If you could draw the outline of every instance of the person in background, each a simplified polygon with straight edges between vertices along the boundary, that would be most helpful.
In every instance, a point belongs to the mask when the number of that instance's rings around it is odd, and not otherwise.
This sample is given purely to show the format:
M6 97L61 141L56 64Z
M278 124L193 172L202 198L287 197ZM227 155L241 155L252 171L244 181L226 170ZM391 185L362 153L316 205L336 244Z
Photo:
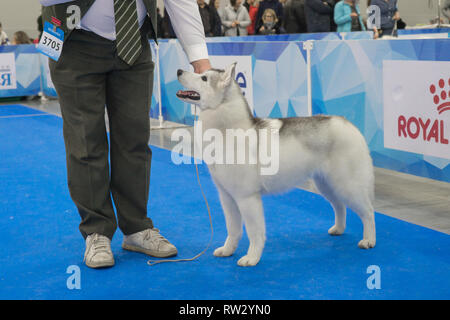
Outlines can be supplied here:
M276 14L274 10L270 9L266 9L263 14L262 19L262 25L259 29L257 33L257 34L262 35L271 35L278 34L282 33L281 29L278 23L278 19Z
M331 5L332 11L330 15L330 31L332 32L336 32L337 30L337 25L334 20L334 11L335 5L341 0L331 0L330 5ZM360 0L356 0L358 1Z
M159 8L157 8L157 32L157 38L162 38L163 36L163 18L162 16Z
M213 4L209 5L203 0L197 0L198 5L201 18L203 23L205 36L208 37L221 36L221 23L219 15Z
M218 9L220 9L220 1L218 0L210 0L214 2L214 4L213 6L216 18L216 21L218 21L218 23L216 27L216 36L222 36L224 35L224 31L223 26L221 20L222 22L221 16Z
M447 18L449 24L450 22L450 0L446 0L446 2L444 4L442 8L442 12L445 17Z
M176 35L171 23L169 14L168 13L166 9L164 9L164 15L162 23L162 37L165 38L176 38Z
M376 27L375 25L372 29L374 33L374 39L378 39L380 35L377 28ZM368 11L371 4L372 0L367 0L367 5ZM366 19L365 24L370 30L370 26L368 24L368 20L367 21ZM372 14L368 12L370 16Z
M248 26L247 31L248 35L254 35L255 33L255 29L256 17L258 12L259 4L260 0L247 0L244 5L247 9L251 22L252 23Z
M278 21L276 26L277 30L282 25L283 9L283 5L278 1L280 0L264 0L259 3L258 13L257 11L257 13L255 26L255 30L257 33L261 33L259 31L263 25L263 18L262 20L263 15L267 8L268 9L272 9L275 13Z
M397 0L371 0L369 5L378 6L380 9L381 21L380 30L378 30L380 37L393 35L395 27L397 21L400 20L400 16L397 5Z
M360 9L358 4L356 0L342 0L337 3L334 10L334 20L337 26L337 32L344 32L365 31L366 29L360 13Z
M7 34L3 31L1 21L0 23L0 45L7 45L9 44L9 40Z
M332 8L332 0L305 0L305 13L307 25L307 30L309 33L324 32L331 32L331 16L333 11Z
M305 13L304 8L305 0L288 0L284 8L284 16L283 20L284 26L286 33L306 33L307 31Z
M243 6L247 9L248 13L251 5L252 5L253 1L254 0L245 0L243 4Z
M14 45L29 44L33 44L33 42L29 37L24 31L18 31L14 33L13 38L11 44Z
M223 11L221 7L220 6L220 0L212 0L210 1L214 1L214 6L220 19L220 21L223 21ZM224 28L222 22L221 25L221 35L224 35Z
M230 4L225 7L223 13L223 18L222 25L224 26L224 30L225 36L247 36L247 28L251 23L249 15L246 8L241 5L243 0L230 0Z
M220 6L220 0L212 0L210 1L214 1L214 6L219 15L220 17L221 15L222 8L221 10Z

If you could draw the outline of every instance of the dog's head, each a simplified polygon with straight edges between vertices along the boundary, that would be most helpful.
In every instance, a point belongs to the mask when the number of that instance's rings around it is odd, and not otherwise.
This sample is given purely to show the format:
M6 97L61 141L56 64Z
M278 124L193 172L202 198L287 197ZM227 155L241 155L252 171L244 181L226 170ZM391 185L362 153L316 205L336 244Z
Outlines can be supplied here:
M176 95L180 100L190 103L198 105L201 110L217 108L222 102L229 88L235 81L235 71L236 63L234 63L223 70L211 69L201 74L197 74L193 72L179 70L177 71L178 81L188 90L179 90Z

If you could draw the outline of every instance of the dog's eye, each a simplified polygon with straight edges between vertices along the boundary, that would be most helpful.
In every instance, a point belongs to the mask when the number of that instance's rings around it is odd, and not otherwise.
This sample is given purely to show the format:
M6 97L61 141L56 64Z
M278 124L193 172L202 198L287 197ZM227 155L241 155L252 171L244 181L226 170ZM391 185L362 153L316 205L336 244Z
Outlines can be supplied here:
M201 79L206 82L207 81L207 77L206 76L202 76Z

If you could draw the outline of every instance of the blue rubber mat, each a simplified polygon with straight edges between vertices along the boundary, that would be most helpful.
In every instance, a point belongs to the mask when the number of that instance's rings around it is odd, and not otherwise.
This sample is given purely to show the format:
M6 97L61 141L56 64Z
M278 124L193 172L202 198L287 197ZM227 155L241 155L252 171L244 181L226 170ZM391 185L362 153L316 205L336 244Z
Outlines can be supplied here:
M318 195L299 190L287 194L264 198L267 229L267 244L261 261L255 268L243 268L236 265L237 261L247 250L248 240L244 237L235 255L228 258L217 258L212 255L214 248L221 246L226 236L225 224L217 194L205 166L200 166L201 179L212 210L215 231L213 245L206 254L194 262L162 264L150 267L146 263L149 257L121 250L122 233L118 230L111 244L117 264L114 268L99 270L89 269L83 265L84 242L78 231L79 217L67 190L64 144L62 136L62 120L54 116L0 119L0 299L450 299L450 236L376 213L377 233L377 246L371 250L361 250L356 245L362 237L362 225L355 213L349 211L347 232L341 237L330 237L326 232L334 222L334 215L329 204ZM179 258L189 258L203 250L209 240L209 224L207 212L196 181L194 165L174 165L170 159L170 152L153 147L149 214L163 234L179 248ZM381 289L367 289L367 268L373 264L380 268ZM70 266L79 266L81 289L68 290L67 281L71 275L66 272Z
M22 105L0 105L0 117L16 116L21 115L27 115L44 114L44 112L34 109L29 108Z

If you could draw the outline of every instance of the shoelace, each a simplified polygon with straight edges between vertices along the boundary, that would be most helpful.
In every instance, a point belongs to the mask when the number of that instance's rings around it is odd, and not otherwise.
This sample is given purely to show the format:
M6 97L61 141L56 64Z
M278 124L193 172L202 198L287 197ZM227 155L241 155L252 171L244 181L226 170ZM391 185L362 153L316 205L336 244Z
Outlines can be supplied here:
M92 239L92 243L90 244L89 249L86 253L84 257L84 262L89 254L92 249L94 250L96 254L99 253L109 253L109 243L108 239L97 234L95 234Z
M145 231L144 236L144 240L150 240L154 242L162 242L169 243L169 241L161 235L159 229L153 228L154 229L149 229Z

